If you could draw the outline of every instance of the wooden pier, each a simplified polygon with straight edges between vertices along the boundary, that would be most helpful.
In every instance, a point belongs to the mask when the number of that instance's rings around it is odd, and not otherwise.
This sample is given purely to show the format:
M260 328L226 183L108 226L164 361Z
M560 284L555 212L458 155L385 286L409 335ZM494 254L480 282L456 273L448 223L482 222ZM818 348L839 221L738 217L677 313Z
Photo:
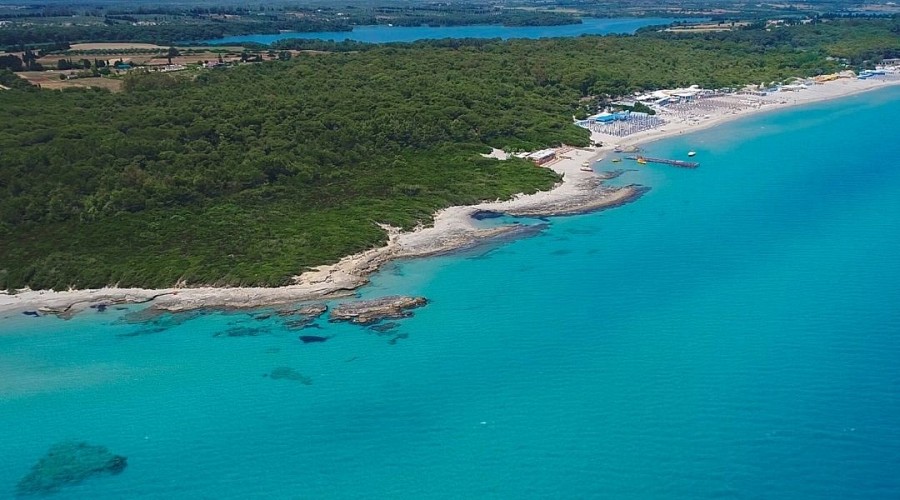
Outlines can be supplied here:
M646 163L657 163L670 165L685 168L697 168L700 163L687 161L665 159L642 156L627 156L626 158L630 160L642 161Z

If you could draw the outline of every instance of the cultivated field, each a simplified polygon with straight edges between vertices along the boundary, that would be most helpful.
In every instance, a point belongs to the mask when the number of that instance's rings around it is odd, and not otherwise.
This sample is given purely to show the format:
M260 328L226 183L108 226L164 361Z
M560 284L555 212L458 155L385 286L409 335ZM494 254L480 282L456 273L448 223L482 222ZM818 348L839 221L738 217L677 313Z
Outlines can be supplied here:
M70 50L88 51L89 50L115 50L138 49L166 49L166 47L152 44L144 43L114 42L108 43L82 43L72 44Z
M69 73L71 72L49 71L43 71L41 72L21 72L17 74L34 85L38 85L44 89L52 89L57 90L67 88L104 88L114 92L119 92L122 88L122 80L118 79L97 77L60 80L59 73Z
M670 27L664 31L673 32L713 32L730 31L737 28L741 28L746 26L750 23L742 22L737 22L733 25L729 23L725 24L702 24Z
M206 52L192 54L186 54L172 58L172 63L184 65L200 63L206 61L217 61L220 53ZM154 65L164 65L168 64L168 58L163 55L150 56L148 61L141 64ZM224 62L228 62L240 60L240 53L225 53L221 54Z
M60 59L71 59L74 63L82 59L87 59L92 61L96 59L113 63L116 61L121 60L126 63L141 65L146 64L158 55L154 54L136 54L114 53L93 53L87 52L83 54L51 54L40 58L36 61L46 68L55 68Z

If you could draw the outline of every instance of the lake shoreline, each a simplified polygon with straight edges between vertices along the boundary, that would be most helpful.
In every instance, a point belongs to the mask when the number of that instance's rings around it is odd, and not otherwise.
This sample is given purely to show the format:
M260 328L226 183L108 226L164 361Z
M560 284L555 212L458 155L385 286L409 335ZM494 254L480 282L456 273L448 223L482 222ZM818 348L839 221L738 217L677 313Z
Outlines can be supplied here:
M642 186L632 185L616 188L606 186L603 181L611 177L580 170L585 162L591 163L612 152L615 146L632 146L705 129L743 117L769 111L840 98L900 84L900 80L881 81L844 79L780 97L765 106L712 116L702 120L668 124L660 128L613 140L595 133L593 139L604 139L601 147L562 150L558 160L548 166L564 179L551 190L527 195L519 195L510 200L485 202L474 205L449 207L436 213L432 225L407 232L381 224L388 236L388 244L345 257L333 264L320 266L295 277L292 285L280 287L176 287L156 289L110 287L67 291L21 290L13 294L0 291L0 313L35 311L42 315L51 314L66 318L93 305L151 303L154 309L173 312L208 308L249 309L289 303L331 299L349 296L369 282L369 277L387 262L449 253L501 238L514 238L533 233L535 229L525 225L511 225L485 229L477 227L472 216L483 211L530 217L545 217L586 213L614 207L637 200L647 189Z

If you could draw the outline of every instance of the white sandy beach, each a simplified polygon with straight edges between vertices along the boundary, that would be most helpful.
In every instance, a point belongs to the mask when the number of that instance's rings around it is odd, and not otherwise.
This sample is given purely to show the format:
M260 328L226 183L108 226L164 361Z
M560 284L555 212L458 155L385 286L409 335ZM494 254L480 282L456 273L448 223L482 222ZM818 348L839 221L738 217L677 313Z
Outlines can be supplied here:
M132 303L153 299L153 307L168 310L186 310L204 307L225 308L241 308L331 298L348 294L368 282L368 277L384 263L394 259L426 256L466 247L491 238L514 234L522 229L516 225L482 230L473 223L472 213L483 210L522 215L554 215L583 212L618 205L632 200L640 195L640 188L629 186L616 189L603 187L595 173L582 171L580 166L611 152L615 145L630 146L708 128L751 114L837 98L900 84L900 78L889 79L841 79L794 92L780 92L757 98L760 105L670 121L662 127L623 137L592 133L592 139L605 145L597 148L571 149L560 154L560 159L548 166L563 176L563 181L550 191L518 196L511 200L486 202L475 205L451 207L436 213L433 225L405 233L384 225L390 239L386 245L343 258L339 262L306 272L294 278L296 284L274 288L250 287L243 288L193 287L161 289L107 288L56 292L25 290L12 294L0 291L0 312L35 310L67 316L94 303Z
M894 85L900 84L900 75L887 79L882 78L861 80L854 78L842 78L796 91L771 93L765 96L753 96L745 99L760 102L760 107L746 106L735 111L704 114L699 114L687 120L672 121L660 128L644 131L624 137L592 133L592 140L605 144L616 144L624 146L642 144L668 137L713 127L748 115L845 97Z

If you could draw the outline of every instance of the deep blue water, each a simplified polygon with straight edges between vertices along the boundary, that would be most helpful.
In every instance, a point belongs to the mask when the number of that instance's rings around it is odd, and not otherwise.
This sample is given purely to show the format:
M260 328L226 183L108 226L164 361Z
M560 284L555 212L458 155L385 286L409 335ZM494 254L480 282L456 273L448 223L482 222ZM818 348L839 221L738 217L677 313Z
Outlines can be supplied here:
M277 34L264 34L233 36L203 41L203 43L232 44L250 42L269 44L279 40L292 38L330 40L338 41L349 40L373 43L406 42L427 39L460 38L531 38L570 37L583 35L630 34L645 26L669 24L676 21L695 21L695 19L655 18L584 18L581 24L554 26L512 27L497 25L452 26L444 27L395 27L383 25L359 26L348 32L289 32Z
M694 171L653 165L628 174L617 182L642 182L653 189L634 204L595 214L553 219L541 235L454 255L406 262L387 267L361 295L369 298L397 292L426 295L433 301L385 337L357 326L327 324L302 332L333 337L324 343L303 344L274 318L259 321L246 313L212 314L151 326L119 322L120 311L83 314L69 321L13 315L0 321L0 497L11 495L15 484L54 442L83 439L128 457L129 466L121 475L95 478L62 491L52 498L792 498L900 498L900 201L900 89L894 89L750 118L711 130L649 145L650 155L682 158L693 148L702 167ZM261 376L283 365L311 378L311 385ZM256 337L214 337L237 325L260 329Z

